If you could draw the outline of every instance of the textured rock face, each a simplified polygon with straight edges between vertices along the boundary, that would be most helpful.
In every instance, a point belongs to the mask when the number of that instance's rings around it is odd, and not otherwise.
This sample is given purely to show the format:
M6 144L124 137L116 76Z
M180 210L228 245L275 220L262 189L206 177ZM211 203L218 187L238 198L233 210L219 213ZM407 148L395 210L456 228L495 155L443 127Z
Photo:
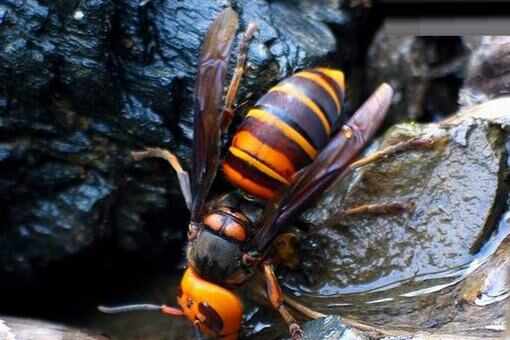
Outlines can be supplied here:
M392 124L404 121L413 121L420 120L424 121L437 120L450 114L457 110L458 91L461 85L471 49L466 37L427 37L405 36L392 36L381 30L377 34L369 50L367 66L368 91L372 91L380 82L385 81L390 83L396 91L392 108L386 122Z
M306 244L316 244L315 250L304 256L312 261L318 257L328 260L323 264L324 274L316 279L317 285L302 287L305 291L329 295L362 291L388 286L408 279L416 282L441 276L447 271L454 272L470 261L487 234L493 230L495 218L501 213L500 194L504 192L505 152L502 126L483 120L466 117L457 119L454 124L398 125L385 134L380 148L409 138L429 136L438 140L432 149L408 151L362 168L354 173L347 186L338 185L308 214L308 221L319 226L329 224L327 228L317 228ZM377 216L372 215L341 217L337 215L341 210L365 204L384 203L396 202L410 205L407 212L391 216ZM499 108L503 116L507 110L502 103ZM317 266L309 266L316 271Z
M306 334L335 334L345 336L349 330L353 340L365 336L370 339L399 340L437 340L441 339L458 340L506 339L509 335L505 324L508 319L510 288L510 260L508 256L510 249L510 239L508 235L510 216L507 211L500 221L496 237L498 241L492 244L488 256L472 263L469 272L466 276L450 285L439 285L436 290L414 296L402 296L383 302L360 305L358 312L345 311L339 316L330 316L303 324ZM349 318L351 314L358 315L355 319Z
M0 239L0 266L3 270L31 275L32 270L54 260L96 249L102 243L111 249L138 250L150 246L155 252L182 238L187 214L174 177L165 164L156 160L133 164L128 152L147 146L164 146L177 152L185 164L189 164L192 129L191 102L199 48L208 26L222 8L231 5L241 16L239 35L251 20L260 27L249 49L249 69L241 91L240 101L254 100L271 85L297 69L319 64L338 65L349 60L347 53L342 60L336 57L337 41L332 33L331 26L346 33L355 27L347 12L340 10L340 1L301 1L292 4L284 1L148 1L142 6L138 0L44 1L7 0L0 4L0 201L0 219L3 229ZM350 46L338 35L342 49L355 52L358 46ZM234 52L239 47L236 38Z

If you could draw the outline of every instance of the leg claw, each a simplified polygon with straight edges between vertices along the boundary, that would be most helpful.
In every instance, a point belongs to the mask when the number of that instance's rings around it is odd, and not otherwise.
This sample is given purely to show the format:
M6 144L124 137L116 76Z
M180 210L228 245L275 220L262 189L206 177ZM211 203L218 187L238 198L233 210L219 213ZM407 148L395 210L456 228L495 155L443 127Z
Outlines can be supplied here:
M292 323L289 327L289 331L292 340L302 340L304 334L300 326L296 323Z

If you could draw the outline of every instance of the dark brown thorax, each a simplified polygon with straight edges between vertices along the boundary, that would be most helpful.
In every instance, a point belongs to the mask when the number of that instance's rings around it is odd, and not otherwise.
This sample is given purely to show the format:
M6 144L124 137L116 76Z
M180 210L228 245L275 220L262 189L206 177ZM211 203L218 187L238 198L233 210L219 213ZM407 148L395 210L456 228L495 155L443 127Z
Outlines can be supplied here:
M189 242L187 250L188 261L198 274L205 279L218 284L225 284L231 286L241 285L253 272L253 267L245 262L246 254L250 253L250 241L256 232L255 227L263 211L258 203L244 199L242 195L232 192L216 198L209 203L208 211L199 227L195 237Z

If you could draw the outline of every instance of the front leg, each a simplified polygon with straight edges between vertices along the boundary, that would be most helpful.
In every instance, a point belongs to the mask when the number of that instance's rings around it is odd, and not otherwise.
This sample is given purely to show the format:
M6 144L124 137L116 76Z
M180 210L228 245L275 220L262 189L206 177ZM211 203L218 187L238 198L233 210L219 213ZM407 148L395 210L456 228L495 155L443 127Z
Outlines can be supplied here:
M186 206L191 209L192 198L190 182L189 175L182 167L178 159L174 154L167 150L159 148L147 148L143 151L135 151L131 153L134 160L138 161L147 158L161 158L167 161L175 171L177 175L180 186L181 191L185 200Z
M269 263L263 263L263 268L266 285L266 289L267 295L274 309L278 311L287 324L289 328L289 332L291 336L292 340L300 340L303 336L303 332L301 328L295 319L284 305L284 296L281 289L274 271L273 265Z

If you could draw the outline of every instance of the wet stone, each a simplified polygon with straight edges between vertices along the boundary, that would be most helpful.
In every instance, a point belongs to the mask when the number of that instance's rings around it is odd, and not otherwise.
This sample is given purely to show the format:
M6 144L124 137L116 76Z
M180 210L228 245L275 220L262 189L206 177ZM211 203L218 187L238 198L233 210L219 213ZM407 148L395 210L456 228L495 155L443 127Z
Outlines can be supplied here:
M0 24L2 24L7 14L7 10L2 6L1 8L0 6Z
M112 191L111 185L97 173L89 173L87 177L80 185L68 187L53 193L49 192L35 202L28 200L13 207L9 219L17 227L6 229L0 242L0 263L5 271L24 273L28 278L34 269L44 267L48 262L74 255L93 244L97 237L96 227L100 221L101 213L97 210ZM53 184L47 184L46 188Z
M407 296L394 294L389 298L371 302L345 308L337 316L331 315L325 318L307 322L302 325L306 335L313 339L329 338L326 332L335 332L334 339L343 339L350 330L350 338L359 339L359 338L391 340L477 340L488 339L492 340L508 338L508 331L504 324L508 318L510 289L509 280L510 261L508 256L510 249L509 224L510 214L507 210L502 216L495 231L488 240L476 261L471 263L465 275L449 284L439 285L421 294ZM337 314L334 309L330 308L330 314ZM342 335L338 333L346 330Z
M395 126L376 144L379 148L413 137L431 136L438 140L432 149L411 150L392 156L360 169L350 178L337 185L325 195L319 204L307 213L307 221L319 227L312 231L305 241L305 246L315 244L319 252L305 252L303 259L309 270L307 284L304 280L292 282L288 285L300 291L324 296L368 291L407 282L413 286L426 279L440 278L448 272L452 273L471 261L493 226L501 208L497 203L503 187L504 161L503 130L497 125L471 118L465 118L451 126L432 124L426 125L404 124ZM405 213L393 215L366 215L339 217L340 210L365 204L385 203L402 203L410 206ZM340 301L350 300L346 297Z
M304 335L303 340L315 340L319 339L324 340L366 340L370 339L359 332L342 323L340 317L336 316L327 316L327 317L307 322L303 324Z
M142 11L142 17L153 22L152 28L145 33L145 40L133 35L132 30L125 32L128 39L134 43L133 47L123 49L126 53L122 60L122 66L126 71L126 83L130 93L141 93L144 105L150 104L157 112L175 111L177 105L180 112L179 127L183 129L185 137L190 138L192 123L192 94L199 48L208 26L227 2L199 1L188 1L184 3L164 2L152 2L146 5ZM336 42L331 30L325 22L330 22L334 12L338 18L342 18L344 12L332 10L329 18L311 18L303 13L312 13L315 9L304 2L301 6L291 5L284 2L250 1L239 0L232 6L240 13L240 25L239 38L249 22L256 22L258 30L250 44L248 56L248 68L239 97L254 101L270 86L296 70L331 61L332 54L337 47ZM145 56L147 64L141 69L138 61L141 57L139 43L145 43ZM138 1L127 1L127 6L135 6ZM237 39L233 47L234 53L239 49ZM236 59L234 55L229 62L233 67ZM344 21L338 19L336 25L346 25ZM327 8L335 9L335 4L327 4ZM168 97L168 88L172 90L173 95ZM154 98L165 98L165 100L154 100ZM129 28L126 22L123 28ZM314 41L322 41L315 45ZM179 103L171 101L178 99ZM125 20L134 20L129 17Z

